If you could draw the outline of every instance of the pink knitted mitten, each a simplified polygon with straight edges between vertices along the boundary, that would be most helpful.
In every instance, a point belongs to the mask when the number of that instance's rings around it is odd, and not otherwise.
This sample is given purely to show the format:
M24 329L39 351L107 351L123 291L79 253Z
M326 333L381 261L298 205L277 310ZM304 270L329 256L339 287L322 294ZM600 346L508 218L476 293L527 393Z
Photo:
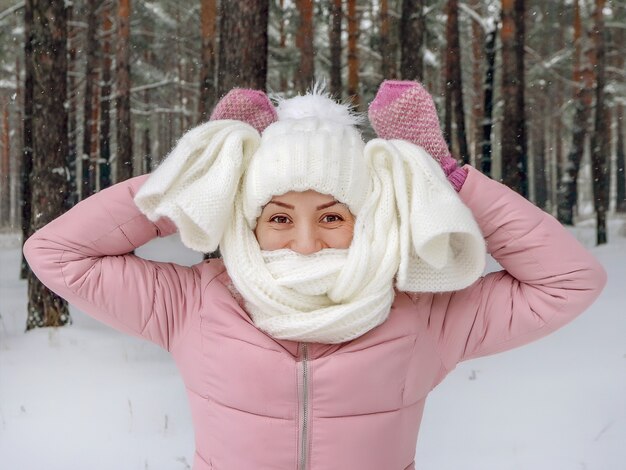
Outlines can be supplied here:
M277 120L277 112L266 94L261 91L249 89L234 88L225 95L216 105L210 117L210 120L230 119L242 121L252 126L260 133L269 125Z
M385 139L400 139L409 141L425 149L434 159L438 161L455 190L459 191L467 175L466 171L458 166L456 160L451 156L440 128L439 121L433 99L420 83L412 81L405 81L387 80L382 83L375 98L369 106L368 115L373 128L379 137Z

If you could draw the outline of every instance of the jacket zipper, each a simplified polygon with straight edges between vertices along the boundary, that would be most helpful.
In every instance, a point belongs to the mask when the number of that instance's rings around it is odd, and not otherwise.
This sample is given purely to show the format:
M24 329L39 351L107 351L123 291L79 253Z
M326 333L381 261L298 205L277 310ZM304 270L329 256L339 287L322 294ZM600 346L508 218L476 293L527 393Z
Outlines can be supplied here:
M308 374L308 344L304 343L301 343L301 378L302 382L301 389L299 394L300 398L300 407L301 413L300 424L299 459L298 470L306 470L307 462L308 436L308 403L309 399L308 394L308 383L309 379Z

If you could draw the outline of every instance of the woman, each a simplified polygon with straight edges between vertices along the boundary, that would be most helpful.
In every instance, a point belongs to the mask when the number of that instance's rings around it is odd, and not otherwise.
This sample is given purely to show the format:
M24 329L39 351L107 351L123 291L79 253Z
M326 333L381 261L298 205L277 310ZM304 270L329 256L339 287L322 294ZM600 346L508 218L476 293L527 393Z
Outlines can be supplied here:
M394 470L413 469L416 439L426 396L460 361L513 348L548 334L584 311L600 293L606 280L602 267L558 222L509 189L467 166L459 168L450 156L440 132L432 99L418 83L384 82L369 110L370 120L379 137L364 145L356 127L358 118L319 92L280 102L276 110L262 92L235 89L218 104L210 121L188 132L153 175L134 178L92 196L33 235L25 244L25 256L42 282L82 310L120 330L149 339L171 352L186 383L196 434L194 469L325 469ZM178 230L185 245L201 251L221 250L223 256L189 268L139 259L130 252L155 237L168 235ZM485 247L505 270L483 276Z

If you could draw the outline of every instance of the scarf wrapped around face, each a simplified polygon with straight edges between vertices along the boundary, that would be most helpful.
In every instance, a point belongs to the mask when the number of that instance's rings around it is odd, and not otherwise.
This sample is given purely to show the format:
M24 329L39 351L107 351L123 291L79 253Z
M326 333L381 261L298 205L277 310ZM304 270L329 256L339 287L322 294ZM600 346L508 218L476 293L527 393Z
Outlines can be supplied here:
M324 250L311 256L302 256L287 250L262 252L255 237L250 199L260 189L249 184L246 175L262 143L256 130L238 121L211 121L187 133L161 166L157 168L136 195L135 203L152 221L166 215L177 225L184 245L203 252L213 251L220 245L225 265L234 285L244 298L247 310L257 327L275 338L309 342L340 343L357 338L384 322L394 300L394 289L415 292L438 292L462 289L475 281L483 271L485 259L484 241L469 209L463 204L438 165L423 149L405 141L375 139L366 144L361 155L365 163L361 184L364 196L351 209L356 217L352 243L347 250ZM325 183L327 167L321 166L318 179ZM276 158L271 152L264 152L267 158ZM257 216L263 207L255 207Z
M403 291L420 292L436 292L460 289L474 282L484 269L484 243L469 210L462 204L437 164L420 148L402 141L389 142L377 139L366 145L365 152L373 173L371 192L356 218L352 243L347 250L323 250L307 257L285 249L268 252L261 251L251 227L243 213L241 200L236 197L234 216L222 239L221 250L227 270L235 286L245 299L247 309L257 327L278 339L325 343L340 343L354 339L386 321L395 295L394 286Z

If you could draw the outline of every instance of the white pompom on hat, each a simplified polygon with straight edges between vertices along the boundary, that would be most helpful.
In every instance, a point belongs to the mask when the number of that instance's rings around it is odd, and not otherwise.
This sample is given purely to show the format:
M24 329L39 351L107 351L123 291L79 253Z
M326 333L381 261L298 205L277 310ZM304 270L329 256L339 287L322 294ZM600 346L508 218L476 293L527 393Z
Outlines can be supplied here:
M360 116L352 112L349 105L337 103L318 88L309 94L279 101L277 108L278 120L267 127L262 133L260 145L244 174L243 193L244 214L249 225L254 228L264 205L273 197L292 191L314 190L320 193L334 196L339 201L346 204L354 215L358 215L369 191L370 180L366 163L363 155L364 143L357 127L361 120Z

